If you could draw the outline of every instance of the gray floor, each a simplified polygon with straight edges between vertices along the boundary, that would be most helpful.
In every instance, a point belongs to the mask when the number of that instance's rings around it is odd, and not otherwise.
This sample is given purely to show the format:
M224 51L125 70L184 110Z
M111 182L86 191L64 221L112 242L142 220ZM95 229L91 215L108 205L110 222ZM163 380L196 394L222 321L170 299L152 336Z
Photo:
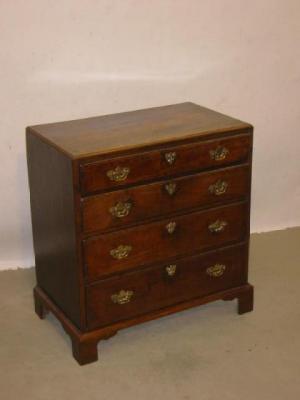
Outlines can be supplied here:
M94 400L158 399L169 400L179 399L232 400L274 399L287 400L300 398L300 229L289 229L265 234L253 235L251 241L250 281L255 285L255 312L241 316L236 315L236 302L218 302L176 314L122 331L109 340L99 343L100 361L80 368L72 358L69 340L56 320L51 315L41 322L33 312L31 291L34 284L34 269L0 272L0 312L1 316L0 341L0 398L7 400L23 399L56 400L67 399Z

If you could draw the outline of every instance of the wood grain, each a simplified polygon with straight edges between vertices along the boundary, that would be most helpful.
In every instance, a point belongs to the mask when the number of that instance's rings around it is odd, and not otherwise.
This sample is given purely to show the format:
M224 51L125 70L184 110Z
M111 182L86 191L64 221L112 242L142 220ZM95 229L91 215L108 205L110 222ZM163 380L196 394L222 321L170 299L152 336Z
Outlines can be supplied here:
M74 201L72 173L72 162L63 154L46 144L37 137L28 132L27 137L28 171L30 187L30 196L34 249L37 280L38 284L59 306L77 326L81 327L80 302L80 292L78 282L78 273L76 237Z
M102 190L109 190L127 185L151 180L186 173L224 166L239 162L244 162L248 160L250 151L251 135L239 135L234 137L224 138L185 145L175 146L148 152L135 154L128 156L119 157L85 164L81 165L81 189L83 194L91 193ZM117 168L129 168L130 172L125 180L119 182L113 181L107 176L108 171L114 170ZM214 160L211 156L210 152L215 150L220 147L228 149L228 153L224 159L220 160ZM176 157L174 163L168 164L165 157L166 153L175 153Z
M142 270L129 273L101 281L87 287L87 310L88 328L92 329L103 326L139 315L188 300L197 297L239 286L246 283L246 267L247 259L244 244L202 255L177 260L171 263L177 267L174 276L169 276L166 270L169 263L165 262L160 265ZM129 290L133 292L132 300L125 304L117 304L112 301L111 296L120 292L122 290ZM226 268L222 276L212 277L207 274L206 269L217 264L224 264Z
M208 205L212 206L222 203L238 201L247 196L249 190L250 176L250 172L248 164L243 166L231 167L208 172L185 176L144 185L130 187L122 190L114 191L94 196L88 196L82 200L82 230L86 233L94 233L109 230L113 228L117 228L128 227L135 223L142 223L152 218L162 216L186 210L190 210ZM120 203L124 205L125 203L131 205L127 216L119 217L112 214L111 209ZM225 193L217 195L209 189L219 181L224 182L228 185ZM176 185L173 194L169 194L167 190L169 184Z
M188 138L207 136L212 133L252 129L251 125L192 103L185 103L128 112L97 117L39 125L29 127L31 131L72 158L79 158L102 154L107 154L117 151L125 151L129 149L145 147Z
M84 262L89 280L94 280L112 273L126 270L178 256L186 255L246 239L247 227L247 203L241 203L234 205L230 205L161 220L156 222L93 237L84 241ZM114 258L110 253L111 249L115 249L120 245L132 246L132 250L126 258L119 260ZM208 226L218 220L226 221L227 225L222 233L210 233ZM176 222L176 228L173 234L169 234L166 227L169 222Z

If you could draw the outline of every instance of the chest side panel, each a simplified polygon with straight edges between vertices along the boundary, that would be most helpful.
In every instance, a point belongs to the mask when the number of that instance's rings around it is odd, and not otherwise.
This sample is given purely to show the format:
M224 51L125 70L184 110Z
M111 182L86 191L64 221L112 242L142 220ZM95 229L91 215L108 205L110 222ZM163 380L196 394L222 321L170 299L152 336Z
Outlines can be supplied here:
M48 295L64 312L71 321L80 327L80 301L77 258L76 253L76 238L74 212L74 202L72 168L72 162L66 156L44 142L27 130L27 154L33 234L36 267L37 283Z

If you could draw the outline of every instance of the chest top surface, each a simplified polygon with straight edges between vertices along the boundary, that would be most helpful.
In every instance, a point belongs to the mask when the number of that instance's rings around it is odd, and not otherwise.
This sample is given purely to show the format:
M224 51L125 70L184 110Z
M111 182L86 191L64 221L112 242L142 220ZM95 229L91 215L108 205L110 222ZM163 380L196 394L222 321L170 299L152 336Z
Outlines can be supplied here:
M177 104L108 115L27 127L29 131L37 135L72 158L81 158L122 151L135 148L142 148L150 145L161 144L171 141L178 141L195 137L208 136L213 133L220 133L250 128L250 124L203 107L193 103L188 102Z

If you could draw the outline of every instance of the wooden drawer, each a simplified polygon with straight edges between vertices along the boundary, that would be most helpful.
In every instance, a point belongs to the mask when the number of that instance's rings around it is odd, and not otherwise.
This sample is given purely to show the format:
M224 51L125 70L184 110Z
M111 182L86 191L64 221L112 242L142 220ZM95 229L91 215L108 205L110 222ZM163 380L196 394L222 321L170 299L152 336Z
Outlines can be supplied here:
M142 265L157 262L166 258L189 254L233 242L241 241L246 237L248 217L247 219L248 203L240 203L233 205L197 212L162 220L152 223L111 233L104 234L87 239L83 243L85 269L90 280L96 279L111 273L129 269Z
M166 262L154 267L104 280L87 287L86 291L87 299L87 320L89 329L106 325L178 303L197 297L239 286L246 283L247 263L247 245L242 245L236 246L197 256L176 260L171 263Z
M246 161L249 155L251 140L251 135L246 134L221 139L213 140L184 145L179 145L158 150L105 160L82 164L80 173L81 177L81 190L83 194L112 189L121 186L188 172L227 165L232 163Z
M192 175L150 184L132 187L125 189L88 197L84 198L82 202L82 228L84 232L103 231L116 227L122 227L151 218L207 205L212 206L221 202L230 201L237 201L244 197L248 193L250 180L250 170L247 164L243 166L231 167L224 169Z

